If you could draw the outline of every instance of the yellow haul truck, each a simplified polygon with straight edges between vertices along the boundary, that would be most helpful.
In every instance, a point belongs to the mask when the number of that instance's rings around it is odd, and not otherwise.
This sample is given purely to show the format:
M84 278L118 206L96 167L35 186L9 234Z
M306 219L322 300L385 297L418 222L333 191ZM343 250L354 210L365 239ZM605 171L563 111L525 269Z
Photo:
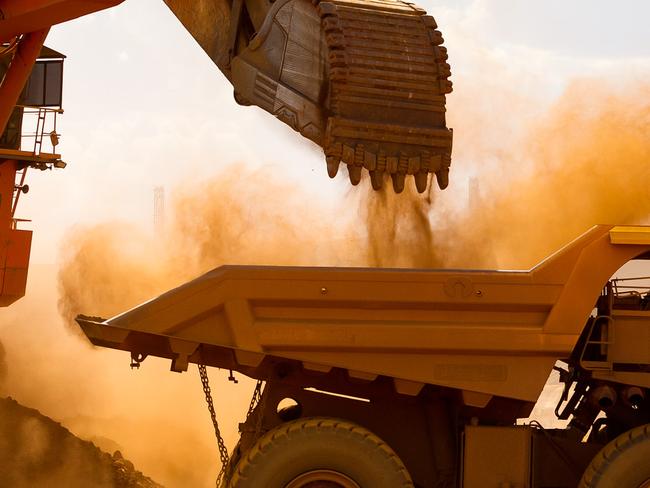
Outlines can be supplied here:
M221 441L223 468L221 486L236 488L391 488L397 487L534 488L568 487L649 488L650 479L650 295L639 287L610 278L630 259L650 259L650 227L597 226L529 271L483 271L223 266L110 320L81 316L76 320L93 344L129 351L135 365L149 355L171 359L172 371L185 371L190 363L198 364L206 387L205 365L231 370L259 380L246 421L240 425L241 439L229 458ZM569 421L565 429L545 429L538 425L516 426L516 419L528 417L553 369L558 369L565 388L556 409L557 417Z

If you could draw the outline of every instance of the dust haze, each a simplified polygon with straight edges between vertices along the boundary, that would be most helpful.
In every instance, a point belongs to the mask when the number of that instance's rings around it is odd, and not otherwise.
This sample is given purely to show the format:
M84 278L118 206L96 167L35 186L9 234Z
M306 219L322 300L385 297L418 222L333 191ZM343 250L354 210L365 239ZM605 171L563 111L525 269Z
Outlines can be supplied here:
M477 166L475 173L480 182L480 190L475 207L465 211L449 206L444 209L447 217L456 221L445 241L446 266L483 266L515 269L529 268L557 249L595 224L647 224L650 210L650 85L620 82L616 86L589 80L575 80L546 113L527 125L528 131L522 141L512 146L513 153L498 158L498 167L483 175ZM472 249L490 248L491 260L481 262L472 259Z
M77 313L111 316L222 264L431 267L528 268L596 223L647 223L650 206L649 182L650 142L650 86L629 83L624 88L588 80L576 80L550 105L496 87L488 110L480 103L481 91L450 98L450 124L456 129L456 145L449 190L417 195L410 180L403 195L395 196L390 189L372 193L366 177L358 189L349 189L343 201L308 194L294 183L275 176L281 170L253 169L239 162L223 169L211 179L171 189L166 231L158 235L129 223L116 221L71 229L62 251L57 300L52 270L33 269L28 296L9 310L1 325L7 361L0 346L0 389L62 421L69 429L111 451L118 448L146 474L167 486L210 486L217 471L218 458L197 375L192 371L183 375L169 374L167 361L147 359L139 372L129 372L126 353L91 348L80 335L72 320ZM221 372L212 371L218 414L231 447L252 389L251 383L229 384ZM344 169L336 182L322 181L323 185L348 185ZM522 105L533 116L523 119L515 117ZM57 307L63 320L55 319Z
M29 488L37 486L44 486L74 488L161 488L160 486L136 470L131 462L123 458L119 451L113 455L103 452L90 442L77 438L59 423L41 415L38 411L21 405L11 398L0 398L0 456L4 463L0 472L0 485L15 488Z
M431 267L528 268L596 223L644 223L649 213L650 107L647 86L630 86L624 94L607 85L587 80L576 81L541 115L531 120L519 138L509 140L503 136L497 151L485 152L491 141L462 141L477 146L474 151L463 148L464 157L454 160L469 176L465 183L457 181L449 191L418 195L411 184L400 197L390 191L372 192L366 180L359 191L350 189L344 201L328 202L302 192L300 188L270 177L268 171L252 170L238 164L238 172L228 168L212 180L175 189L172 196L173 213L165 235L156 237L123 224L109 223L72 231L59 277L60 309L68 323L79 312L110 316L223 263L289 265ZM458 132L463 133L462 119L487 126L490 120L475 120L470 107L457 107ZM209 430L207 419L201 412L198 420ZM175 404L164 407L174 412ZM469 131L475 139L481 133Z
M7 370L6 355L4 347L0 341L0 396L4 396L4 385L6 378L7 374Z
M365 208L366 219L363 223L370 255L359 265L419 267L528 269L595 224L645 224L650 220L650 85L630 82L615 85L586 79L573 81L559 98L544 110L534 107L527 110L515 106L539 103L513 95L513 109L504 93L497 93L488 109L482 112L472 103L450 104L457 135L453 171L461 170L466 178L459 181L452 172L450 190L420 196L411 188L403 195L367 192L361 206ZM510 126L509 110L533 114L525 120L525 128Z
M49 265L35 265L31 267L27 296L3 311L0 323L0 336L6 351L7 374L3 391L24 405L35 408L57 421L81 438L90 441L108 453L120 450L141 472L167 487L194 487L213 486L217 470L217 455L196 369L186 374L171 374L168 362L149 357L140 370L130 371L128 354L94 348L68 323L59 319L57 291L57 268ZM228 383L225 376L216 371L210 371L213 388L218 395L215 399L227 441L232 444L235 440L237 424L246 408L252 387L240 377L240 385ZM103 267L126 270L129 260L119 262L114 255ZM117 308L119 299L127 302L131 297L111 295L111 303L98 301L97 305ZM102 279L128 279L136 277L111 275ZM90 289L93 278L90 269L85 286ZM145 293L153 288L133 289L133 293ZM87 297L77 302L86 306L89 302ZM65 462L76 463L74 456ZM130 233L124 236L132 238L137 234Z

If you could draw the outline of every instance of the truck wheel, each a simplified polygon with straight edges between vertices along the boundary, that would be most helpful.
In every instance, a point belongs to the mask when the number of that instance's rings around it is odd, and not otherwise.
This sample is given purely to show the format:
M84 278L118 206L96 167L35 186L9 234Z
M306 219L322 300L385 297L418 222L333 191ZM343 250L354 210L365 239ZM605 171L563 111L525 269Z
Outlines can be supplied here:
M341 420L328 418L306 418L282 424L261 437L251 449L242 456L230 483L229 488L414 488L409 473L394 451L378 437L369 431L355 424Z
M579 488L610 488L614 487L627 488L650 488L650 423L628 431L607 444L593 459L583 475Z
M229 461L224 471L224 476L221 482L217 488L229 488L230 484L230 481L241 458L242 453L241 450L241 438L237 443L231 454L230 453Z

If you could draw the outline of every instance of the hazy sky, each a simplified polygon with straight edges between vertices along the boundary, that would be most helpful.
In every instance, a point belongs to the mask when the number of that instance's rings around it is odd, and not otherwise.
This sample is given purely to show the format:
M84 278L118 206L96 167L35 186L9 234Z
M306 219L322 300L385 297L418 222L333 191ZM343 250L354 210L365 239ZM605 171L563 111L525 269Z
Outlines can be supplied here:
M59 148L69 165L65 170L40 174L32 172L28 180L32 191L21 201L19 216L34 220L33 262L55 262L62 234L72 225L108 219L130 220L145 226L151 226L153 185L164 185L169 191L177 182L192 184L234 161L244 161L272 171L283 171L298 184L335 198L348 190L343 173L332 183L326 176L321 151L257 108L241 108L234 103L230 85L160 0L127 0L119 7L52 28L47 44L66 54L64 89L64 115L59 128L63 135ZM421 3L437 20L446 39L456 91L450 98L449 117L454 120L454 97L462 98L465 85L478 76L539 96L556 97L569 80L577 76L595 76L615 80L619 76L645 78L650 72L650 31L647 27L650 3L643 0L626 0L614 4L600 0L517 2L513 0L428 0ZM463 173L462 160L454 159L454 172Z

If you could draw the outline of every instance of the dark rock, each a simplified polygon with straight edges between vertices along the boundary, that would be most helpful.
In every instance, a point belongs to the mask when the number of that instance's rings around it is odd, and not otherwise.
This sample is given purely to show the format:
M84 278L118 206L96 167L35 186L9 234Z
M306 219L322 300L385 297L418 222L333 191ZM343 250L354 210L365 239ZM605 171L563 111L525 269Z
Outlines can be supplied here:
M63 426L35 410L23 406L11 398L0 398L0 486L7 488L23 488L39 486L74 488L78 487L115 488L163 488L134 468L134 464L124 458L118 450L112 455L102 451L92 443L78 438Z

